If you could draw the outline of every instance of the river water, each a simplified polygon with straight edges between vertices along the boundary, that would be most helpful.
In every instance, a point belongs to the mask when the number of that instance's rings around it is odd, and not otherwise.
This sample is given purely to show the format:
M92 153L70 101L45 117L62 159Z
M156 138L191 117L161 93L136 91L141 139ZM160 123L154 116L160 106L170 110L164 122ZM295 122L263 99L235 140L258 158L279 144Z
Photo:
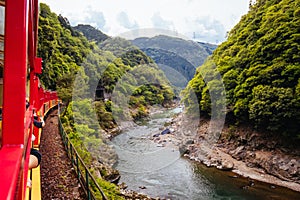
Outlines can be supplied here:
M154 114L148 122L141 125L137 125L115 137L112 141L119 158L116 168L121 174L120 182L125 182L129 189L155 197L170 199L195 200L249 200L265 199L288 200L300 200L300 194L287 189L258 182L257 181L251 182L246 178L238 177L231 172L226 172L218 170L214 168L209 168L201 164L193 162L180 156L178 149L174 146L170 145L164 146L153 141L153 135L160 132L165 123L170 121L171 117L176 113L181 112L180 108L174 109ZM247 186L252 183L251 187Z

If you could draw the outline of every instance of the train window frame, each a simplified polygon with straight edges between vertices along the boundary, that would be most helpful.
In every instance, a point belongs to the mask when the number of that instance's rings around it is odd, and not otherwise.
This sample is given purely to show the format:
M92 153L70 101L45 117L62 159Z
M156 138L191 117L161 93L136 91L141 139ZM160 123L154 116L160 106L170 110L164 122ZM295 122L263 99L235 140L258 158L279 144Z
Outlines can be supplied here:
M4 59L4 51L5 27L5 0L0 0L0 149L2 146L2 111L3 93L3 77Z
M0 0L0 66L2 66L3 68L4 62L4 36L5 36L4 32L5 26L5 6L4 6L5 4L3 0Z

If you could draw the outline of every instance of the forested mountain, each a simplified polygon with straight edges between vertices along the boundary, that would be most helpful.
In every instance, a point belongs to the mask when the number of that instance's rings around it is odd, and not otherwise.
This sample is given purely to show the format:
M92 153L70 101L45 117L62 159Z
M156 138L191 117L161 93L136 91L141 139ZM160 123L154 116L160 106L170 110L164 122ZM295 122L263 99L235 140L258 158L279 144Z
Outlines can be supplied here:
M163 49L150 48L146 48L144 49L140 49L144 52L155 61L155 62L164 72L167 77L174 86L182 88L186 87L187 84L189 80L190 80L194 77L195 71L195 66L179 55L173 52L168 51Z
M134 51L138 50L132 46L135 45L152 58L159 68L163 70L173 86L181 88L186 87L187 83L194 76L196 67L202 64L206 57L211 54L216 47L216 45L205 43L188 41L183 39L176 38L163 35L151 38L138 38L130 42L121 38L110 38L100 31L89 25L79 25L73 28L79 31L90 41L96 41L99 45L101 49L114 52L116 56L125 56L129 59L134 60L143 60L143 58L136 58ZM130 64L126 60L124 64ZM149 61L145 61L147 64Z
M80 25L76 28L82 30L86 27L89 29L80 34L69 25L68 20L51 12L48 6L41 4L41 14L39 24L39 50L38 54L43 58L43 72L41 79L44 85L49 88L55 90L57 89L63 100L70 101L72 97L72 85L75 78L78 77L79 72L83 74L79 77L86 77L82 81L86 83L86 87L78 88L83 95L90 95L92 98L97 88L103 89L106 94L112 93L116 85L123 75L130 71L137 66L144 65L148 66L143 71L138 78L142 78L149 73L161 84L167 86L169 83L158 67L154 64L152 59L147 56L141 51L126 40L121 38L111 38L107 37L99 31L89 26ZM138 80L130 80L127 90L132 90ZM84 34L93 34L90 32L97 33L93 37L89 36L92 41L88 41ZM98 39L102 35L102 42ZM98 45L93 44L96 39ZM147 101L142 104L147 104ZM75 94L78 95L79 91Z
M300 136L300 53L300 0L257 0L255 4L251 5L249 13L242 17L241 21L229 32L227 40L220 45L213 53L212 57L199 68L197 70L195 77L189 83L185 91L185 100L188 102L190 91L194 91L197 96L199 105L201 112L209 114L211 111L210 105L211 105L210 95L220 92L217 82L222 83L214 78L219 72L222 77L222 81L225 87L227 103L227 116L230 120L235 119L230 122L238 124L245 123L250 124L258 129L280 135L290 136L290 139ZM206 83L201 74L205 74L206 77L210 77ZM220 102L213 102L217 104Z
M194 76L196 68L201 65L208 56L212 54L212 51L218 46L211 44L198 42L198 43L180 38L177 38L164 35L160 35L151 38L147 38L143 37L134 39L132 43L139 47L143 51L154 60L157 65L162 69L173 86L180 88L185 88L187 84Z
M61 25L57 15L51 12L50 8L44 4L41 4L41 7L39 21L39 30L38 56L42 57L43 61L43 73L41 76L41 80L45 87L49 89L56 90L57 80L65 74L79 69L79 65L83 62L85 56L89 53L90 45L85 37L80 36L74 37L68 26L64 28Z
M82 34L71 27L67 19L52 12L46 4L40 4L39 33L38 56L43 58L43 73L40 77L41 81L45 88L56 90L65 105L64 112L61 118L65 129L77 150L88 166L93 165L93 171L100 173L102 178L109 180L111 176L115 176L115 171L104 166L111 166L116 160L115 152L106 143L105 133L117 126L116 121L121 118L126 120L131 118L136 119L147 116L149 105L160 104L163 106L167 106L173 101L174 95L169 83L161 70L154 64L152 59L147 56L137 48L131 45L131 43L121 38L111 38L104 35L98 34L90 41ZM104 181L102 179L98 181L109 199L121 198L117 186ZM118 104L119 99L124 101L126 105ZM86 26L81 25L79 29ZM95 92L98 90L102 91L99 93Z
M201 65L211 53L213 48L216 48L216 45L214 45L203 43L197 43L190 40L186 40L179 38L172 37L164 35L161 35L150 38L144 37L133 39L132 43L142 49L146 49L148 48L155 49L159 52L161 50L165 51L169 51L170 53L174 53L180 57L184 58L196 68Z

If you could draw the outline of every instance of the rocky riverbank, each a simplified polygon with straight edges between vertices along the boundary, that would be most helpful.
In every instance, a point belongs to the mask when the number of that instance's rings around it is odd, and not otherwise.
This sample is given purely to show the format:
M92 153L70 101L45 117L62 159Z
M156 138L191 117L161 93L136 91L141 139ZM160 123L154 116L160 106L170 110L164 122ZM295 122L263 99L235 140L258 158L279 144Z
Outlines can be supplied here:
M155 138L155 142L165 145L174 145L178 146L183 155L191 159L202 163L209 167L215 167L222 170L230 170L238 174L251 179L273 184L269 187L282 186L300 192L300 148L295 144L286 144L278 138L270 137L263 137L261 133L255 131L248 127L228 127L225 125L219 138L215 141L207 139L211 133L209 133L209 120L201 120L199 124L197 120L185 119L184 114L180 114L172 120L169 127L175 130L172 134L160 135L159 139Z
M192 119L187 118L181 113L165 124L158 133L153 133L152 139L159 147L171 146L174 148L178 148L182 155L197 162L202 163L209 167L215 167L221 170L231 171L239 175L249 178L249 185L242 189L246 189L254 185L254 180L269 183L271 189L281 186L300 192L300 158L299 147L295 146L288 146L277 138L265 138L259 133L248 127L229 127L225 126L219 136L216 140L212 140L210 136L210 124L209 120L204 120ZM127 194L132 197L138 194L123 188L122 193ZM162 131L168 127L171 131L167 134L161 134ZM125 124L123 128L131 127L132 125Z

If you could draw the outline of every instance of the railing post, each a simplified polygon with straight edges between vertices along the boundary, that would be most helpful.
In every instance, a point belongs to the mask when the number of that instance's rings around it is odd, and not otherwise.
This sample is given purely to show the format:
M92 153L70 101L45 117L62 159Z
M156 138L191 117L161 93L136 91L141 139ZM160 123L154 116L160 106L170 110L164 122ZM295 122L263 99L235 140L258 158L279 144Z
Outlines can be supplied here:
M67 139L66 138L66 142L65 145L68 157L69 157L69 145L68 145L70 141Z
M77 170L78 180L80 180L81 175L79 165L78 159L78 155L76 153L76 162Z
M69 148L70 153L69 151L70 154L69 155L73 166L73 151L72 146L70 141L69 146L70 150Z
M87 190L88 200L92 199L91 198L91 196L89 186L89 173L87 169L88 168L85 168L86 180L86 188Z
M63 129L64 141L64 143L66 151L68 152L68 140L64 131Z

